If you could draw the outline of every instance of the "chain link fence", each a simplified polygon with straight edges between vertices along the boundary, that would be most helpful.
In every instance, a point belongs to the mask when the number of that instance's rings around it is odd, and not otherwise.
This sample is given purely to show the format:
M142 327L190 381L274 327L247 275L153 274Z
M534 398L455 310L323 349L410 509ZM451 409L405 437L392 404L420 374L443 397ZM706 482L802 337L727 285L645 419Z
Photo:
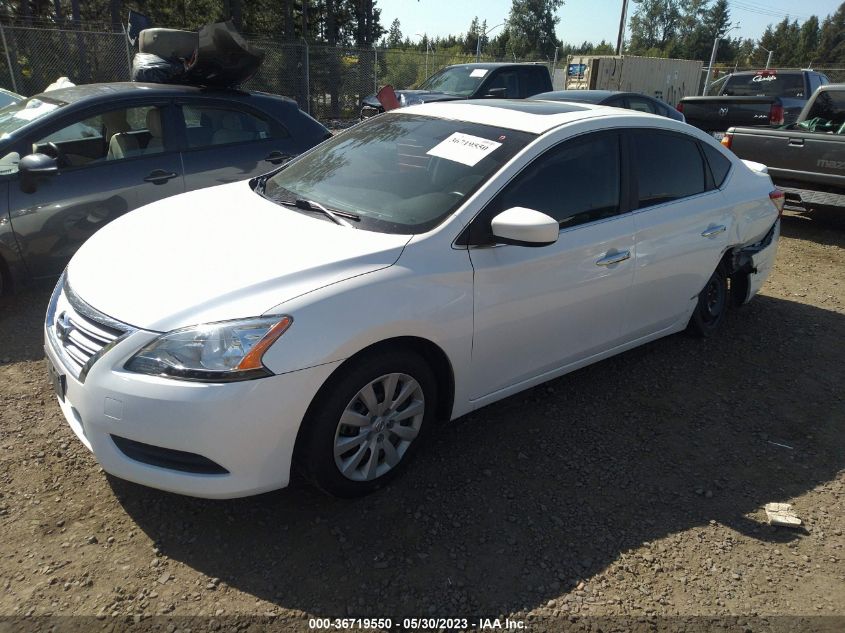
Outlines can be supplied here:
M246 37L250 43L265 52L265 59L258 73L242 87L291 97L306 111L318 119L335 124L356 119L361 100L387 83L398 89L416 87L433 73L448 65L475 61L475 55L458 55L428 50L368 49L284 41L257 37ZM126 81L130 79L131 59L135 52L124 32L111 32L101 27L79 29L0 24L0 86L27 96L41 92L60 76L66 76L75 83ZM566 73L565 60L560 60L557 70L553 60L510 58L503 60L481 55L481 61L547 62L551 72ZM834 82L845 82L845 69L818 68ZM734 68L723 68L720 73L731 72Z

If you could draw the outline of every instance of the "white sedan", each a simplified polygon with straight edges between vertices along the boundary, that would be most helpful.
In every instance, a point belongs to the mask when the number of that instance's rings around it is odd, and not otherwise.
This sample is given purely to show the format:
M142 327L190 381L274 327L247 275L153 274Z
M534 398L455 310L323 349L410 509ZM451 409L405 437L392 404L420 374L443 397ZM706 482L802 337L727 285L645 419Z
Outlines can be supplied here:
M411 107L372 118L336 136L268 176L172 197L128 214L100 230L76 254L56 288L47 312L45 336L51 376L67 422L108 473L148 486L199 497L224 498L250 495L287 486L293 466L330 494L352 496L371 492L401 470L440 420L448 420L617 353L684 329L705 337L719 330L729 306L745 303L759 290L775 259L783 198L761 165L744 163L700 130L666 118L585 104L487 100Z

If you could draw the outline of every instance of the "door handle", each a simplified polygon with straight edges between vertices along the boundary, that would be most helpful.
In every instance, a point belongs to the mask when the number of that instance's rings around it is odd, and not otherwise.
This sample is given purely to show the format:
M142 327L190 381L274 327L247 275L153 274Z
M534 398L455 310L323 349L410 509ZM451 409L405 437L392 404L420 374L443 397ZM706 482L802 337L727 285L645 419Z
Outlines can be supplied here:
M794 139L794 138L789 140L788 144L789 146L798 147L803 147L804 145L804 139Z
M171 179L178 177L178 174L174 172L167 172L160 169L156 169L143 179L146 182L150 182L157 185L164 184Z
M631 257L630 251L621 251L623 252L618 252L606 254L604 257L596 261L596 265L605 267L620 263L627 260Z
M712 226L707 229L701 233L701 236L707 238L712 238L726 231L727 230L726 226L722 225Z
M292 155L286 154L280 151L273 151L265 157L264 161L273 164L279 164L283 162L292 158Z

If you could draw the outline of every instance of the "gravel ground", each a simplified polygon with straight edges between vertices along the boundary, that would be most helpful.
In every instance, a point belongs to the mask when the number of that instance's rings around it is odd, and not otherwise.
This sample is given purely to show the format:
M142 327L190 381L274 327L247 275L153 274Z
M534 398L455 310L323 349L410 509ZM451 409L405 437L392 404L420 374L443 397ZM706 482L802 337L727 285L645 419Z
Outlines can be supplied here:
M308 617L510 617L554 627L577 616L623 616L637 622L657 622L665 616L737 616L741 631L760 630L742 623L780 615L806 616L803 628L845 629L845 616L845 420L843 342L845 335L845 235L844 228L794 214L785 219L776 270L759 297L743 309L732 312L722 336L708 342L675 335L543 385L446 425L400 479L373 496L353 501L332 500L298 482L287 490L245 500L205 501L158 492L108 477L67 427L47 383L40 328L49 288L34 289L0 304L0 616L88 615L99 628L161 613L176 619L150 618L162 630L176 631L180 616L215 616L225 624L237 616L257 615L305 630ZM801 531L766 526L762 505L775 501L792 503L807 527ZM212 620L192 630L215 629Z

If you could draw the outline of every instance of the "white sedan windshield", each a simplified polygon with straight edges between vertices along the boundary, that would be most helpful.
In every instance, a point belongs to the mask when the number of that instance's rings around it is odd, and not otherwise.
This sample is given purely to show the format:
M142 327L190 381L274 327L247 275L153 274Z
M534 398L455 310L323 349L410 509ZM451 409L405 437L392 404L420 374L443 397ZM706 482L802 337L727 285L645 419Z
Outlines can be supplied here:
M424 232L433 228L534 137L530 134L492 126L406 114L391 114L374 117L325 142L269 179L264 190L265 197L287 204L303 201L312 202L359 218L361 228L403 234Z

